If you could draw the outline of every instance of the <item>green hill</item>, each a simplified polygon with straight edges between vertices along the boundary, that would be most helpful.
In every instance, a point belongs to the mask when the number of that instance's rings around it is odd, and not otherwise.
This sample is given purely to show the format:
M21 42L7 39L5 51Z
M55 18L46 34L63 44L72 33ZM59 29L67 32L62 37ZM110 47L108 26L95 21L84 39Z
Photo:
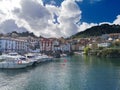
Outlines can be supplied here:
M76 38L85 37L83 38L87 37L96 36L100 36L104 34L118 33L120 33L120 25L111 25L107 24L103 24L99 26L94 26L90 28L85 30L85 31L80 32L70 37L72 38Z

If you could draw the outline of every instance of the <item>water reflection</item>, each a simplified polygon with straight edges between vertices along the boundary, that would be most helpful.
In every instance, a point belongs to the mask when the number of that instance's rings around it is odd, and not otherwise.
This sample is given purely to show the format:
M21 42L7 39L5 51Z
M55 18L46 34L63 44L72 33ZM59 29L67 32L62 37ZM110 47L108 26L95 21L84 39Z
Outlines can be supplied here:
M83 55L85 56L82 56L85 63L86 64L90 64L88 65L93 64L93 65L98 64L96 65L101 64L99 65L105 64L109 65L120 66L120 62L119 58L105 58L93 56L89 56Z

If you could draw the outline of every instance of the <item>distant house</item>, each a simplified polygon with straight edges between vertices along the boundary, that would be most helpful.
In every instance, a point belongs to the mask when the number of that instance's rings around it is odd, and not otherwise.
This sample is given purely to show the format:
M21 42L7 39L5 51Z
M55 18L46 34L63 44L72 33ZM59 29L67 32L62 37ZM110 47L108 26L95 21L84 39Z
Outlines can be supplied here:
M79 51L83 51L85 47L86 46L79 46Z
M88 44L89 48L93 49L97 49L98 48L98 44L96 43L90 43L92 44Z
M113 41L113 38L109 37L111 38L108 38L108 41Z
M104 34L100 37L103 38L101 39L108 40L109 36L108 34Z
M97 44L99 48L100 47L108 47L112 44L108 42L102 42L104 43L99 43Z
M60 50L63 52L70 52L71 51L71 47L69 43L64 44L66 43L62 44L60 44Z

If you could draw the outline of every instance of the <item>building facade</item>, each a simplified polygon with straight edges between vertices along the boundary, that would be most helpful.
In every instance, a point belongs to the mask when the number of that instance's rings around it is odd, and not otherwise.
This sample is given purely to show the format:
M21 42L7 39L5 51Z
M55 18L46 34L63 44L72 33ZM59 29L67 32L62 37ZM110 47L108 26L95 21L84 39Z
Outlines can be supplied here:
M27 41L18 39L16 39L8 37L1 37L0 40L0 52L20 52L21 53L29 51L28 50L28 45Z
M60 50L63 52L70 52L71 50L71 45L68 43L63 43L65 44L60 44Z
M39 41L40 45L40 50L41 52L52 51L53 41L52 39L42 38L40 38L40 43Z

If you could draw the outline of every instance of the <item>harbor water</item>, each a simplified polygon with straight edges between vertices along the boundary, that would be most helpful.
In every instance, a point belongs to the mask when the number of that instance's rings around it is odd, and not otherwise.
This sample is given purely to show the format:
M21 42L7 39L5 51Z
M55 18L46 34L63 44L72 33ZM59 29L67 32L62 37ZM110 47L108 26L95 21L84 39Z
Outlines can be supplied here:
M14 69L10 70L4 69L0 69L0 90L120 90L120 62L119 58L101 58L89 56L73 55L75 56L61 58L59 59L55 59L54 61L50 62L42 63L34 67L30 67L23 69Z

